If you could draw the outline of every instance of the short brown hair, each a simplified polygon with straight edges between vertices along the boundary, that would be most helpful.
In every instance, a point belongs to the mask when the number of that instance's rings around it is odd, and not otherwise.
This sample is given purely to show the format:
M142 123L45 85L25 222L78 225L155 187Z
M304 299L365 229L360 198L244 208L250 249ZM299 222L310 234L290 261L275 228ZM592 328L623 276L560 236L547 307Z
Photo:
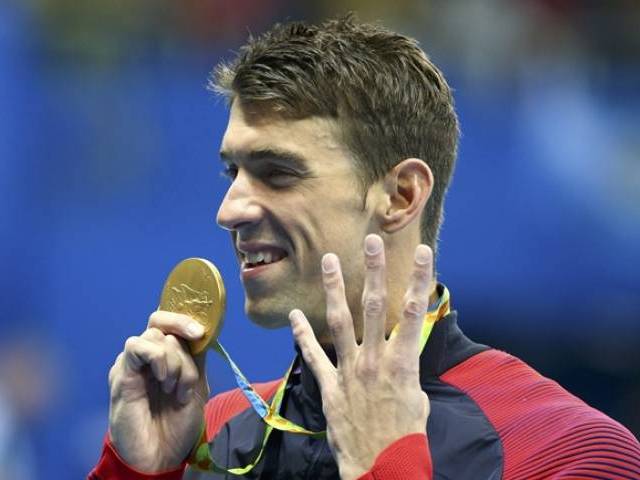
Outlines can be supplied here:
M451 91L442 74L419 47L416 40L395 33L375 24L359 23L352 14L313 26L298 22L276 25L257 38L250 37L233 62L218 64L212 76L209 87L232 100L237 97L245 105L267 104L271 111L286 118L329 117L337 120L344 134L344 139L357 161L364 191L402 160L413 157L423 159L434 173L435 186L421 219L421 240L436 250L445 194L451 178L455 161L459 131Z

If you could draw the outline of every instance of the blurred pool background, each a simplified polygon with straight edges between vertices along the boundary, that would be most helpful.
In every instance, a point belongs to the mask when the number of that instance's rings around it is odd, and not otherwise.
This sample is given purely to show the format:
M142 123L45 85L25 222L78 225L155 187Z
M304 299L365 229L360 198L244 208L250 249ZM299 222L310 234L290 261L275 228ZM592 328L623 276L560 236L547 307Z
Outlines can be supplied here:
M463 133L457 170L448 200L438 270L451 291L465 331L475 339L514 353L640 435L640 43L640 3L635 1L508 0L440 1L430 0L296 2L292 0L139 0L135 2L87 0L4 0L0 5L0 385L0 479L83 478L97 460L108 413L107 372L126 338L141 331L157 302L163 279L178 259L204 255L219 265L229 289L230 305L222 340L250 379L259 381L281 376L293 352L288 331L262 331L244 318L242 292L228 237L213 220L227 183L218 174L217 150L226 121L226 107L204 89L211 67L240 46L249 32L259 33L276 20L294 19L317 20L349 10L418 38L454 86ZM210 355L209 376L214 393L234 386L227 367Z

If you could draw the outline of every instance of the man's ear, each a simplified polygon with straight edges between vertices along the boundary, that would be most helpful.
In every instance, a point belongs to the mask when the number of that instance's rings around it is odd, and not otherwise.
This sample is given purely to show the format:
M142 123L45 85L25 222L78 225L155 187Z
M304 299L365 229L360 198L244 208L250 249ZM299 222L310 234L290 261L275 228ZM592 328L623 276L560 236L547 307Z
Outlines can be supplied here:
M384 188L386 200L382 205L378 213L382 230L388 233L393 233L412 223L417 217L418 221L433 189L434 179L432 171L424 161L414 158L404 160L398 164L384 177Z

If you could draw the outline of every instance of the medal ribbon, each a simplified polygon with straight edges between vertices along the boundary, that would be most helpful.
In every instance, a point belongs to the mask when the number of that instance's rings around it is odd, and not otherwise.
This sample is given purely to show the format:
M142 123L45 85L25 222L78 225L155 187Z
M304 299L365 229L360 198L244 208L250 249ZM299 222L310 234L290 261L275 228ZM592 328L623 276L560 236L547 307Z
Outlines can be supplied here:
M198 443L188 461L191 466L198 470L237 475L243 475L253 469L261 460L271 433L274 429L287 432L308 435L318 439L326 436L326 431L311 431L288 420L279 414L287 383L294 364L290 365L272 400L270 405L256 392L222 345L217 340L213 345L214 350L220 354L230 366L234 374L238 386L253 408L266 425L265 431L260 450L253 462L243 467L224 468L217 465L211 457L204 422L202 432ZM448 289L443 285L443 291L436 303L430 307L425 315L420 338L420 353L424 348L436 322L450 313L450 297ZM397 334L397 325L390 334L391 339Z

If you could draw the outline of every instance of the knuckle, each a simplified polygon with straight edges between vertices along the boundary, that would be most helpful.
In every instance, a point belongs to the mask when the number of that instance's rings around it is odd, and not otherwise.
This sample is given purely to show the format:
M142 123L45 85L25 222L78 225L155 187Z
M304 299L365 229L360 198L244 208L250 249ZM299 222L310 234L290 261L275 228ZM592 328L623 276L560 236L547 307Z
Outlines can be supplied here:
M422 316L426 311L426 307L425 302L418 300L414 298L410 298L406 301L404 309L405 315L409 318L418 318Z
M186 386L188 387L192 386L196 384L199 378L198 374L197 373L194 369L184 369L181 375L181 383Z
M298 321L293 322L291 328L292 328L292 332L295 337L300 340L306 339L307 334L310 329L308 322L306 318Z
M129 352L135 351L139 344L139 337L133 336L126 339L124 346L124 351L127 352L131 353Z
M377 362L372 359L367 359L359 365L356 370L358 377L362 380L366 382L370 382L378 378L378 373Z
M422 265L418 265L413 274L414 279L420 282L427 282L429 281L431 276L430 271L429 269Z
M294 326L291 331L293 336L296 340L298 343L302 341L304 337L304 333L302 329L298 326Z
M337 337L342 335L345 329L343 324L339 322L335 322L337 323L330 324L329 327L330 332L332 336Z
M385 308L386 302L386 295L379 293L370 293L365 295L363 299L363 310L366 315L378 315L383 313Z
M165 335L164 338L165 342L170 349L175 350L181 349L181 345L180 342L175 335Z
M161 316L161 312L155 311L149 315L148 320L148 328L158 325L160 322L159 317Z
M311 349L306 345L302 347L301 348L301 352L305 361L309 366L309 367L313 368L317 363L315 356L313 355Z
M299 340L297 341L305 341L306 339L306 330L304 326L302 325L296 325L292 328L292 332L293 336Z
M164 350L158 349L159 350L154 350L149 353L149 357L150 363L154 364L154 365L158 366L166 364L167 358L166 353Z
M327 323L330 328L333 326L337 326L339 329L343 322L341 309L333 307L335 308L328 308L326 315Z
M335 273L331 273L333 274L325 274L323 278L323 281L325 288L330 289L340 289L341 287L341 280L339 275Z
M329 331L334 338L335 339L341 338L345 335L349 335L350 331L353 327L351 314L348 308L344 305L337 307L327 309L327 326ZM309 336L313 335L312 331Z
M155 327L150 327L146 329L141 336L143 338L151 340L158 340L162 339L165 335L162 331Z
M403 356L398 356L392 360L391 365L391 371L393 372L393 376L399 381L410 379L414 379L419 377L419 361L413 361Z
M383 265L383 260L381 255L375 255L371 256L367 255L365 257L365 267L369 270L375 270L380 269Z

